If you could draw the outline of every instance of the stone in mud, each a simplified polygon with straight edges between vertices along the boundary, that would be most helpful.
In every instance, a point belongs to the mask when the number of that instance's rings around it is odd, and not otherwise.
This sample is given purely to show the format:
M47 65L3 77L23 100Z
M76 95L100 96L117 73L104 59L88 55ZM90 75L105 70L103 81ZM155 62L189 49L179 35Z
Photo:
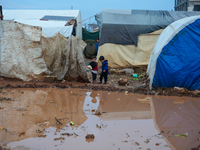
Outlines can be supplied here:
M114 69L110 69L109 72L109 74L116 74L116 71L118 70Z
M96 137L92 134L88 134L84 137L87 139L94 139Z
M139 146L140 144L137 142L134 143L135 146Z
M193 93L195 96L200 95L200 91L199 90L195 90L194 92L193 90Z
M126 79L120 78L118 82L119 85L124 86L127 84L128 80Z
M124 70L118 70L117 74L120 75L126 75L126 71Z
M184 88L176 87L174 87L174 90L179 93L182 94L184 94L188 92L188 90Z
M134 72L134 69L128 68L126 69L122 69L127 72L125 73L127 74L131 74L131 76Z
M44 137L45 139L46 135L47 134L42 134L37 137Z
M96 110L95 115L101 115L102 114L100 110Z
M161 144L159 143L154 144L157 146L158 146Z
M154 91L155 90L149 92L150 95L155 95L157 93Z

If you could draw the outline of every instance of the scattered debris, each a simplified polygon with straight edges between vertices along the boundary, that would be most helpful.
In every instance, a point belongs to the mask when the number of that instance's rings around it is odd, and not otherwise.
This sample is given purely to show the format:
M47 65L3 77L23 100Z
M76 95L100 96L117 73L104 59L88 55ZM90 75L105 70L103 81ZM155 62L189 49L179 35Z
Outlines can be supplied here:
M4 109L4 107L0 107L0 109Z
M65 139L64 137L59 137L61 138L55 138L54 141L62 140L66 140Z
M130 137L128 133L125 134L127 134L127 138Z
M0 126L0 130L4 130L7 131L7 129L3 127Z
M101 110L96 110L95 115L101 115L101 113L102 115Z
M148 138L146 141L143 141L147 144L150 142Z
M187 137L187 133L185 134L180 134L182 135L179 134L175 135L176 137L185 138Z
M116 74L117 70L112 68L109 70L109 74Z
M49 126L50 124L50 122L48 121L44 123L46 124L44 125Z
M77 136L79 135L74 132L73 134L76 136Z
M84 137L87 139L94 139L96 137L92 134L88 134Z
M116 74L121 75L126 75L126 71L124 70L118 70L116 73Z
M60 135L64 136L68 135L66 136L71 136L75 134L72 133L63 133Z
M191 92L196 96L200 95L200 91L198 90L194 90L196 91Z
M182 94L188 93L188 90L184 88L176 87L174 87L174 90L179 93Z
M38 129L37 131L36 129L36 133L43 133L43 131Z
M61 83L65 83L67 81L63 79Z
M62 125L62 123L55 117L54 117L56 121L57 126L58 125Z
M137 142L133 143L136 145L134 146L138 146L141 145Z
M18 135L20 136L25 135L25 132L22 132Z
M37 137L43 137L44 138L48 135L44 134L42 134Z
M162 143L157 143L154 145L158 146Z
M125 86L127 84L128 80L126 79L120 78L118 82L118 85L123 86Z
M0 97L0 101L16 101L12 99L11 98L1 97Z
M75 125L73 121L71 121L70 124L72 126L74 126Z

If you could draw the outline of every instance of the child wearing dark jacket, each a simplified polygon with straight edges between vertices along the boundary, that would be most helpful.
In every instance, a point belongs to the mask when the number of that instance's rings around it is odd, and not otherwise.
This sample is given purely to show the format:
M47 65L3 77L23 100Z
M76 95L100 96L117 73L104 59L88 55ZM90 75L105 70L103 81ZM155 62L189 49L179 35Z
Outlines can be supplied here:
M92 62L91 62L88 64L92 67L92 71L93 83L97 82L96 81L96 80L98 69L98 65L96 61L96 56L92 56Z
M108 69L108 62L109 61L105 60L104 56L100 56L99 60L101 61L102 65L102 71L100 76L100 80L99 84L101 84L104 77L104 84L108 83L107 82L108 74L109 74Z

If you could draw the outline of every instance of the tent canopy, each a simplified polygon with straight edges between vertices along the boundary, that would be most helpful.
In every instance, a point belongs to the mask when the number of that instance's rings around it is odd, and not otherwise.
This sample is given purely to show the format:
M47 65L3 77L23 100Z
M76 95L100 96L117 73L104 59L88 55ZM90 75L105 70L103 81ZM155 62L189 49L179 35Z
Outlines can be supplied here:
M71 35L73 28L73 26L65 26L65 25L69 19L71 19L75 18L77 21L77 25L76 32L79 37L82 38L82 29L81 14L79 10L5 10L3 11L4 19L5 20L10 20L19 22L25 24L34 26L38 26L42 27L42 33L50 37L56 35L58 32L66 37L68 37Z
M131 45L133 44L137 46L138 39L138 35L150 33L157 30L166 28L167 26L177 20L187 17L196 15L200 15L200 12L182 12L166 11L162 11L140 10L117 10L105 9L98 13L95 17L97 21L100 31L100 46L104 44L105 43L111 43L125 45Z
M194 16L183 19L179 20L173 23L164 30L160 36L155 46L150 59L147 72L149 73L150 77L150 90L152 87L152 85L156 87L182 87L186 88L190 90L196 90L196 89L200 90L200 77L199 79L200 71L200 45L199 47L200 39L200 16Z

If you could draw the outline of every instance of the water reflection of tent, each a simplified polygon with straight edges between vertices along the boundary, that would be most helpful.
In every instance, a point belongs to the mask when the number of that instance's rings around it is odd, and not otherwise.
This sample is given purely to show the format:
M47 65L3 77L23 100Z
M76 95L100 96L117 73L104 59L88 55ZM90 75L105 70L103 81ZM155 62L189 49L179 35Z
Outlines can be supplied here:
M156 126L159 131L164 131L163 136L166 136L165 140L176 149L179 150L188 150L194 147L198 147L199 146L199 142L197 139L199 138L200 112L200 100L188 100L187 102L180 104L182 103L174 103L174 99L172 98L155 98L155 96L151 102L151 107L153 116L155 123ZM184 134L188 133L188 137L184 138L179 138L171 134L175 131L174 135L175 134ZM176 96L176 99L180 99L181 102L183 98L177 98ZM170 134L165 134L168 132Z
M58 128L57 121L56 123L55 117L64 125L58 126L61 128L72 121L74 122L77 127L79 126L87 120L87 116L85 114L82 109L84 104L85 95L85 91L77 93L84 96L79 96L75 95L68 90L64 92L58 89L42 90L25 90L23 94L19 94L19 90L8 90L8 92L12 92L11 97L14 99L19 99L19 101L12 101L9 103L1 103L7 109L0 109L1 113L0 114L0 122L1 122L0 126L7 128L8 132L0 132L0 140L9 142L16 141L28 138L37 136L36 130L40 129L41 131L45 128L52 127ZM7 98L10 97L5 90L3 96ZM24 108L29 111L17 111L18 108ZM21 132L25 132L24 136L19 137L19 133L23 133ZM45 122L50 122L50 126L45 126ZM42 126L38 125L42 123ZM29 107L26 106L29 105Z
M139 98L144 98L144 96L135 95L129 94L131 95L124 95L123 93L119 93L113 94L101 93L100 96L100 100L101 98L100 104L103 114L102 116L101 116L103 120L129 120L148 119L152 119L151 111L150 109L150 105L147 103L141 103L136 100Z

